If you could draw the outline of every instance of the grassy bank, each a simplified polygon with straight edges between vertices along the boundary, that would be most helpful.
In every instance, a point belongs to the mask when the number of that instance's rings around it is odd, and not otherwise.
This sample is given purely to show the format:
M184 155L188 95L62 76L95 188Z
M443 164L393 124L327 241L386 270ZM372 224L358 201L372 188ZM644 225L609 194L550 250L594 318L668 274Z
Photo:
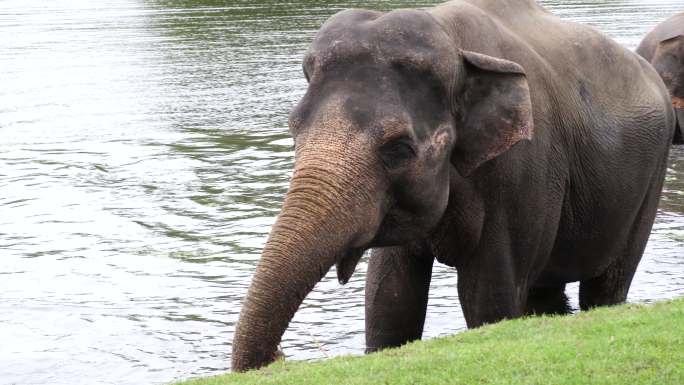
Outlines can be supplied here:
M626 305L595 310L565 317L538 317L508 321L458 334L454 336L413 343L401 348L362 357L345 356L313 363L297 362L279 362L263 370L242 374L232 374L180 383L186 385L254 384L541 384L684 384L684 299L651 305Z

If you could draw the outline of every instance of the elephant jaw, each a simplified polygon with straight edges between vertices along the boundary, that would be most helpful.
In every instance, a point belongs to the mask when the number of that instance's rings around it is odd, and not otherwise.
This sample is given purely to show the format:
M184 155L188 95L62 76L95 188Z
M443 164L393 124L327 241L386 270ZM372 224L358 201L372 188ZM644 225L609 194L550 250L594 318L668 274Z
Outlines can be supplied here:
M336 267L338 279L339 283L343 285L347 283L351 277L353 273L365 250L362 248L358 248L349 250L345 255L336 262Z

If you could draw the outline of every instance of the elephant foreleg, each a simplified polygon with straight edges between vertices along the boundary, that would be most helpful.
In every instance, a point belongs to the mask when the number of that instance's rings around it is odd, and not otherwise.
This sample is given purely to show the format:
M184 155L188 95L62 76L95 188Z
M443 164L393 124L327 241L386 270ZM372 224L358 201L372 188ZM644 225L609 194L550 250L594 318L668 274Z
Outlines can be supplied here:
M521 298L524 288L517 285L510 262L510 258L486 258L486 254L475 257L476 262L467 269L458 271L458 285L459 299L468 328L473 328L507 319L517 318L524 314Z
M571 310L565 291L565 284L561 284L554 287L533 287L528 294L526 306L526 315L532 315L553 314L560 315L569 314Z
M366 352L370 353L384 348L400 346L408 342L421 338L424 324L433 262L434 258L428 248L422 245L414 245L406 246L375 249L371 255L367 275L365 301L366 317L365 321L366 339Z

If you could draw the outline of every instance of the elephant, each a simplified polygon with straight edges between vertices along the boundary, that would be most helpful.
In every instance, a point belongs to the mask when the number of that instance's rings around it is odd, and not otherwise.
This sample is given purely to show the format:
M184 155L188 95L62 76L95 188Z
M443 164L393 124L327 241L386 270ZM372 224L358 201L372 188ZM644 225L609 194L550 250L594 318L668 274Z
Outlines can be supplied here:
M655 27L651 32L647 34L638 47L636 52L652 64L664 81L670 93L677 120L677 126L673 142L675 144L684 144L684 11L669 18Z
M303 57L303 71L309 88L289 115L288 125L295 145L294 168L281 211L268 237L241 310L232 345L232 370L239 372L266 366L276 358L279 343L293 315L313 287L335 265L339 281L346 284L365 251L371 250L365 288L366 350L372 352L421 338L434 260L454 268L458 276L457 291L468 328L531 314L568 312L565 283L580 281L580 309L623 302L651 231L661 193L675 121L668 93L660 77L646 61L593 29L554 17L532 0L454 0L428 9L381 12L355 9L339 12L323 23Z

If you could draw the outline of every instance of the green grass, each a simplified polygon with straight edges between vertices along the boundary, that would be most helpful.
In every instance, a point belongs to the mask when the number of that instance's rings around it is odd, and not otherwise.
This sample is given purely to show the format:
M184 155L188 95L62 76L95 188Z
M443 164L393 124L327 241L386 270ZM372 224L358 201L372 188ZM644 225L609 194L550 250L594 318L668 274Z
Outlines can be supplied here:
M403 347L361 357L345 356L317 362L278 362L264 369L243 374L230 374L178 383L184 385L262 384L494 384L593 384L684 384L684 298L652 305L627 305L599 309L563 317L536 317L507 321L454 335L449 337L416 342Z

